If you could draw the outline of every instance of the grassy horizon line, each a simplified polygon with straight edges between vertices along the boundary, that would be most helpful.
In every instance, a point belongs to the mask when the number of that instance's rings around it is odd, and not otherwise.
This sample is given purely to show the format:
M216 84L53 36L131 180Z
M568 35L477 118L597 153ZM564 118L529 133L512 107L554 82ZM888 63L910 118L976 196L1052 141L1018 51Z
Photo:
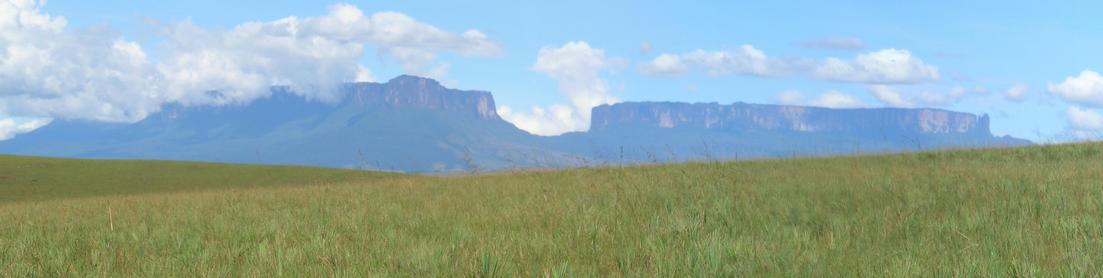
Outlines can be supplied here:
M457 176L424 176L335 169L130 161L123 162L0 157L0 210L0 274L20 276L555 276L1099 276L1103 272L1103 144L1089 143L1012 148L941 151L885 155L599 167Z

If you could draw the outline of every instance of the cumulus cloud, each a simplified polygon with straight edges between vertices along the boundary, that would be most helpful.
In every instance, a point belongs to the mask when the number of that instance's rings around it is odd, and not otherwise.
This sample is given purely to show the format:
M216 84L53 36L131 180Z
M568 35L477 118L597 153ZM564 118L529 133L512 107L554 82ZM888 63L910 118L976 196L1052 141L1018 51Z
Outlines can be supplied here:
M343 82L376 80L370 70L358 63L368 46L375 47L381 56L393 58L409 73L440 76L447 72L448 64L434 64L436 53L447 52L471 56L491 56L500 53L500 46L476 29L454 34L396 12L380 12L367 16L355 6L342 4L332 6L326 14L314 17L289 17L267 22L247 22L228 29L208 29L187 21L161 25L159 59L152 59L141 45L104 29L70 29L64 18L51 16L41 11L42 2L32 0L0 1L0 113L16 116L83 119L106 121L137 121L158 110L163 103L175 102L190 105L218 105L248 102L269 93L270 85L290 86L308 98L324 101L336 99L335 90Z
M662 54L640 67L640 71L646 74L662 76L675 76L682 75L692 70L699 70L711 76L732 75L742 75L767 76L776 74L785 66L783 62L769 58L765 53L750 45L744 45L735 51L713 51L697 50L682 54Z
M873 85L868 87L869 92L877 99L888 106L893 107L911 107L915 105L911 101L907 100L896 90L890 86L882 85Z
M871 107L869 105L857 97L837 91L827 91L811 99L807 98L798 91L792 90L784 91L775 96L775 101L780 104L816 106L834 108L852 108ZM940 94L924 92L911 96L906 96L893 87L884 85L872 85L867 87L868 92L876 99L888 107L910 108L920 104L924 105L943 104L949 101L946 94Z
M419 22L403 14L394 12L382 12L374 14L369 18L355 12L360 11L353 6L345 5L336 6L350 10L347 16L342 17L337 24L344 24L372 26L366 30L351 30L346 33L354 40L366 41L378 47L381 54L392 56L398 60L406 72L428 76L439 75L448 68L447 64L430 67L436 52L445 51L475 56L492 56L500 53L500 46L483 33L477 30L468 30L459 34L451 33L427 24Z
M669 77L683 75L693 70L698 70L711 76L737 75L779 77L799 77L833 81L869 84L911 84L937 81L940 77L938 68L923 61L906 50L887 49L861 54L853 59L827 58L822 60L798 58L779 59L770 57L760 50L750 45L743 45L738 51L712 51L698 50L681 54L664 53L638 67L640 72L648 75Z
M925 90L916 92L902 93L894 86L878 84L868 86L867 89L872 96L889 107L896 107L907 108L919 106L940 106L952 104L974 96L984 96L990 94L990 91L981 87L968 88L960 86L956 86L944 91L933 91Z
M566 95L574 108L591 108L603 104L610 104L618 101L610 94L606 80L600 78L600 72L609 67L610 63L602 49L592 48L586 42L578 41L567 43L560 48L548 47L543 48L539 51L536 63L532 66L532 70L545 74L557 80L559 84L561 92ZM587 109L584 113L588 115L589 111Z
M294 91L314 99L332 101L337 97L335 88L342 82L353 81L362 76L365 69L355 61L364 54L363 44L308 34L301 34L302 21L296 18L286 18L274 22L246 23L229 30L208 30L187 22L175 24L165 29L167 58L156 66L157 73L163 80L165 99L189 105L196 105L244 103L268 94L268 88L273 85L283 85L293 87ZM211 92L203 94L195 92Z
M794 90L786 90L775 95L774 99L776 103L784 105L806 105L806 100L804 96L800 91Z
M816 99L811 102L811 106L816 106L832 108L857 108L866 106L859 98L836 91L829 91L822 94Z
M151 67L144 51L134 42L119 38L107 31L94 29L73 31L65 29L67 23L64 18L50 16L40 11L41 6L38 1L0 1L0 113L18 116L42 116L79 117L95 119L130 119L141 117L152 110L157 102L155 95L156 77L149 74Z
M295 92L306 92L307 96L324 101L336 99L335 88L343 82L361 80L371 76L368 70L356 62L364 55L366 45L376 46L380 54L397 59L406 72L440 78L449 69L447 64L431 67L436 52L446 51L469 55L495 55L499 50L499 46L477 30L470 30L459 34L447 32L396 12L381 12L368 16L353 5L339 4L331 7L326 15L306 18L289 17L269 22L252 22L241 24L230 30L208 30L187 22L175 24L165 29L169 59L158 66L159 73L165 77L174 99L190 104L246 102L266 93L270 85L283 85L298 88ZM219 94L194 94L205 90L217 90Z
M546 109L535 106L530 113L518 112L509 107L503 107L504 112L499 112L502 117L524 130L537 135L557 135L567 132L588 130L590 123L591 109L599 105L620 102L611 92L607 81L601 77L601 73L607 70L615 63L615 59L608 58L602 49L592 47L584 41L573 41L558 47L545 47L539 50L535 64L532 66L532 70L549 76L558 82L559 91L569 100L570 105L553 105Z
M793 90L780 92L775 98L777 103L785 105L794 105L811 106L831 108L859 108L867 106L861 99L838 91L829 91L822 93L815 98L810 100L805 98L801 92Z
M685 74L689 69L689 65L683 61L681 56L674 54L661 54L650 62L640 67L640 70L644 73L652 75L662 75L671 76Z
M8 119L0 119L0 141L10 139L16 135L32 131L49 123L51 121L47 119L38 119L20 122L10 118Z
M1094 107L1103 107L1103 76L1094 71L1088 70L1084 70L1077 76L1070 76L1060 83L1055 84L1051 83L1047 86L1048 91L1052 94L1062 98L1066 101L1077 104Z
M1004 94L1005 99L1012 101L1019 102L1025 100L1030 89L1028 85L1022 83L1018 83L1013 85L1006 90Z
M954 86L948 94L949 97L955 99L959 99L971 96L981 96L988 95L991 93L988 89L981 87L968 88L960 86Z
M829 37L827 38L823 38L807 41L800 44L802 47L811 48L845 50L853 50L865 48L865 43L861 38L853 37Z
M1077 130L1086 131L1103 131L1103 115L1096 111L1073 106L1067 109L1066 116L1071 126Z
M498 112L501 117L521 129L533 134L548 136L557 135L572 131L580 131L579 115L569 106L560 104L556 104L545 108L537 106L532 107L530 112L526 113L522 111L514 111L512 107L508 106L500 106Z
M951 104L955 101L960 100L960 98L955 98L948 96L948 94L934 92L928 91L921 91L917 96L913 97L911 102L917 103L928 106L938 106ZM897 106L900 107L909 107L907 106Z
M909 50L885 49L874 52L859 55L854 60L844 60L836 58L829 58L819 63L813 70L813 75L818 78L828 80L848 82L880 84L904 84L936 81L940 79L938 67L927 64L918 58L913 56Z
M375 78L373 73L367 68L362 66L358 66L358 68L354 82L376 82L376 78Z

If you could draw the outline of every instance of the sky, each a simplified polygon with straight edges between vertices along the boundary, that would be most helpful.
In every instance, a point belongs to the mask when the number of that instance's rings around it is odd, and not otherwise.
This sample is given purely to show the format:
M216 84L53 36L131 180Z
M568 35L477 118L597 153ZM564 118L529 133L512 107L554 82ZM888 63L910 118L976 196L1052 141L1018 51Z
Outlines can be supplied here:
M138 121L169 103L189 105L241 105L267 94L269 85L289 85L309 100L334 101L337 84L359 81L383 82L400 74L427 76L453 88L492 91L503 118L534 134L551 135L588 129L590 107L626 101L739 102L822 106L835 108L928 107L991 115L993 132L1046 143L1098 138L1103 132L1103 39L1102 2L1068 1L1058 4L1035 1L923 1L912 3L877 1L672 1L360 1L142 1L0 0L0 141L60 119L124 122Z

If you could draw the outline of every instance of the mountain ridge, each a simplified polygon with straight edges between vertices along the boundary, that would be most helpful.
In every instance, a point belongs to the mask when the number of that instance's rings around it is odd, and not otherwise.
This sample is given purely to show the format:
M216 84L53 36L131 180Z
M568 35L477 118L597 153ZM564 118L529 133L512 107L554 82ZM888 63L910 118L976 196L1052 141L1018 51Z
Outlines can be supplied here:
M772 130L780 129L809 132L840 131L856 131L866 129L892 129L896 131L919 133L965 133L990 134L990 119L987 115L977 116L973 114L933 108L864 108L842 109L806 106L758 104L739 102L728 105L716 103L650 102L627 102L609 105L601 105L592 109L591 130L607 128L611 126L641 124L667 128L686 126L709 129L720 128L756 128ZM850 121L840 122L837 117L850 118Z
M161 111L135 123L106 123L60 120L0 144L0 153L86 158L166 159L245 163L284 164L422 172L438 172L583 166L594 163L628 163L852 153L851 144L862 145L864 152L900 151L965 146L1005 146L1029 144L1026 140L992 136L988 130L989 117L938 109L842 109L738 103L724 106L716 103L630 102L594 107L591 130L550 137L531 135L499 117L491 92L449 89L432 79L403 75L384 83L350 83L343 86L341 100L331 103L313 101L284 89L274 88L272 94L246 104L223 106L200 106L166 105ZM897 115L888 117L877 113Z

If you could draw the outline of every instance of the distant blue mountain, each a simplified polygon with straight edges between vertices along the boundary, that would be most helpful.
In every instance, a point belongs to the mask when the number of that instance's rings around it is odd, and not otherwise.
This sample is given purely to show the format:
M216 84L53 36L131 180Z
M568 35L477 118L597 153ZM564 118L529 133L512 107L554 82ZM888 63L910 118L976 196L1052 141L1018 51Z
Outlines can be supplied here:
M447 89L434 80L402 75L385 83L355 83L344 86L342 100L335 103L313 102L289 92L287 88L274 88L271 96L243 105L188 107L173 104L139 122L128 124L59 120L37 130L0 143L0 153L27 155L88 158L189 160L242 163L288 164L420 172L440 172L518 168L551 168L598 164L843 154L962 147L1005 146L1031 144L1024 140L990 135L988 117L935 109L838 109L737 103L732 105L645 102L606 105L594 108L591 131L548 137L530 135L498 117L490 92Z
M654 161L782 157L895 152L946 148L1007 146L1028 145L1032 142L1007 136L995 137L989 131L989 117L937 109L872 108L868 109L835 109L815 107L737 103L730 105L711 103L630 102L596 107L592 112L592 123L589 132L563 135L564 145L575 145L579 141L587 141L600 150L628 161Z

